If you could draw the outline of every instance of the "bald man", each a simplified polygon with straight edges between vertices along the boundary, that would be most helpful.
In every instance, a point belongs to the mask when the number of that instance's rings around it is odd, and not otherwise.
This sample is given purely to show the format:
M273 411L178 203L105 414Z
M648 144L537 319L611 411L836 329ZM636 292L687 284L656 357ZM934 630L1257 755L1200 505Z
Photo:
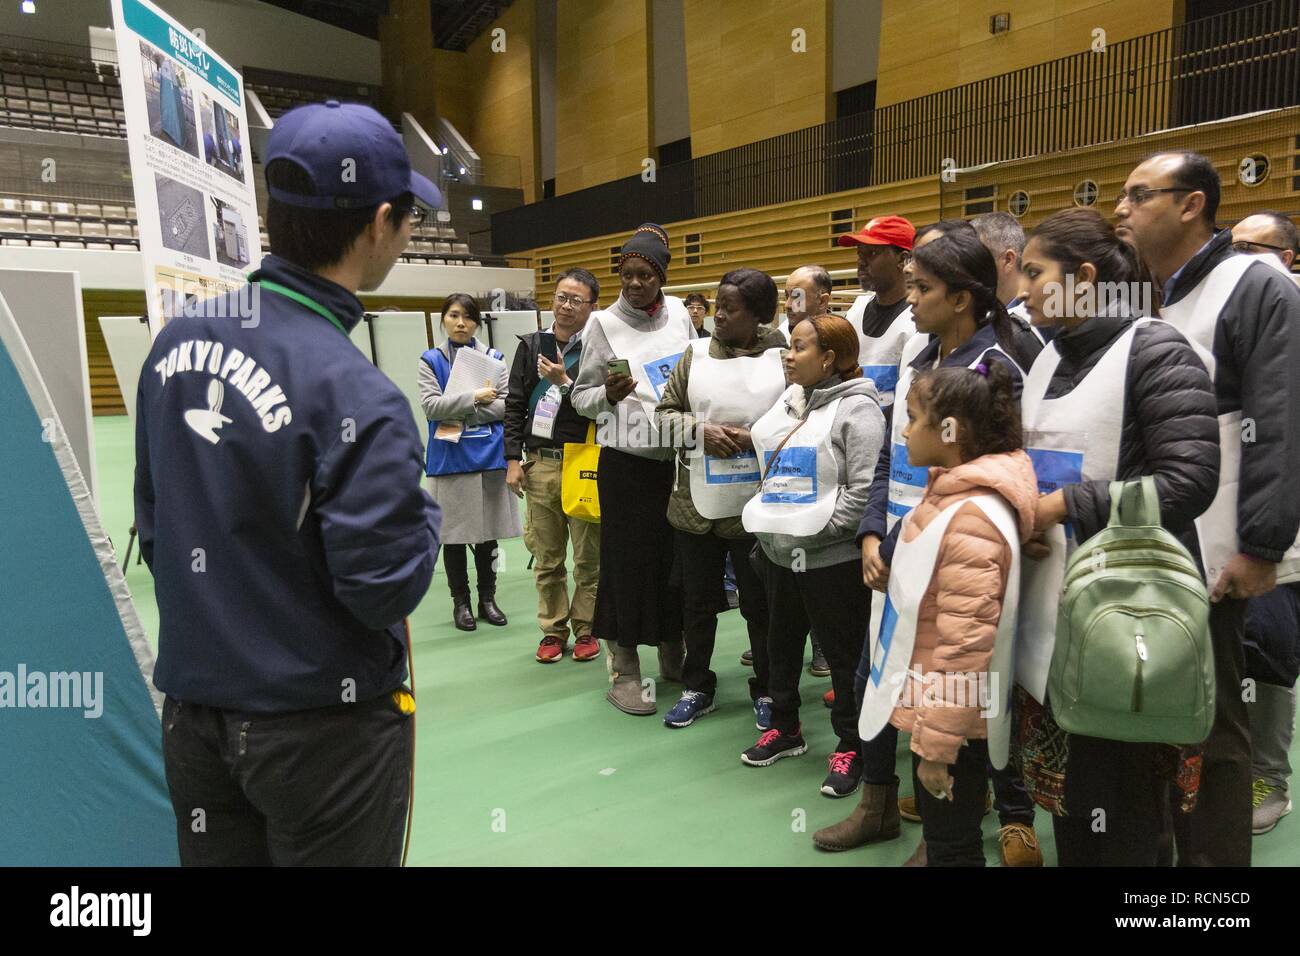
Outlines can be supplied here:
M1275 255L1289 272L1300 252L1300 238L1295 222L1280 212L1264 211L1247 217L1232 228L1233 247L1239 252L1257 255ZM1292 272L1291 278L1300 286L1300 277Z
M789 340L790 329L804 319L830 311L832 280L826 269L819 265L805 265L797 268L788 275L785 285L785 314L778 327Z

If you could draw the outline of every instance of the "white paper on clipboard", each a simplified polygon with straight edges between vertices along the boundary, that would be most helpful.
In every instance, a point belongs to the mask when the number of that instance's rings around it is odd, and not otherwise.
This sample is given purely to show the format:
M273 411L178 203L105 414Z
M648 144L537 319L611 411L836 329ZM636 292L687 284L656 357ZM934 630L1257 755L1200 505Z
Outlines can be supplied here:
M468 348L460 348L457 352L444 393L448 397L473 392L485 387L494 386L499 376L505 369L504 363L482 352Z

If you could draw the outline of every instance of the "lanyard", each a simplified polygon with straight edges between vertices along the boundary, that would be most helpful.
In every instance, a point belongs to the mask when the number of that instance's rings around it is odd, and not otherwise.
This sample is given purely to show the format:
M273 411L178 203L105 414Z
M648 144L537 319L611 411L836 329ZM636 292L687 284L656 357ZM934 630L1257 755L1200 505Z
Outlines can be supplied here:
M312 299L294 290L272 281L264 279L260 279L256 281L263 287L295 301L325 318L343 334L348 337L347 330L336 317L333 313Z

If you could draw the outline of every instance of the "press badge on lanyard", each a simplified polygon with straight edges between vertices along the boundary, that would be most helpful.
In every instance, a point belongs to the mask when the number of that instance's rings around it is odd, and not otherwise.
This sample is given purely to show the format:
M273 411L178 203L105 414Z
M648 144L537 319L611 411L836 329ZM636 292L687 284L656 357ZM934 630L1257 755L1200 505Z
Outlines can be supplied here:
M558 386L552 385L540 399L535 408L531 431L534 436L543 439L549 439L553 436L555 421L561 405L561 398Z

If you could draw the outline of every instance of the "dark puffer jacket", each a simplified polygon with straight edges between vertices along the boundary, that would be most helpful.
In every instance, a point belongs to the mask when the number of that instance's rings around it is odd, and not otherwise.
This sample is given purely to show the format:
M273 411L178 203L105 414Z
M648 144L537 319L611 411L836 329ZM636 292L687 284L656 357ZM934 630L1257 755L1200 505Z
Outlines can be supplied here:
M1219 414L1237 412L1254 423L1254 441L1242 441L1238 510L1238 547L1241 552L1268 561L1279 561L1300 531L1300 495L1296 495L1296 477L1300 472L1300 293L1289 277L1262 259L1245 271L1218 317L1213 344L1217 365L1215 377ZM1231 230L1223 229L1181 269L1165 304L1176 303L1201 283L1222 260L1233 255Z
M1155 320L1135 332L1126 378L1117 478L1125 481L1153 474L1160 502L1162 523L1196 554L1193 522L1213 501L1218 483L1218 432L1215 398L1209 374L1187 340L1170 325ZM1097 317L1055 337L1054 344L1062 356L1046 393L1048 400L1068 395L1134 321L1131 317ZM1081 543L1108 525L1111 505L1108 481L1095 479L1064 487L1069 521L1074 525Z

